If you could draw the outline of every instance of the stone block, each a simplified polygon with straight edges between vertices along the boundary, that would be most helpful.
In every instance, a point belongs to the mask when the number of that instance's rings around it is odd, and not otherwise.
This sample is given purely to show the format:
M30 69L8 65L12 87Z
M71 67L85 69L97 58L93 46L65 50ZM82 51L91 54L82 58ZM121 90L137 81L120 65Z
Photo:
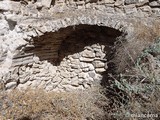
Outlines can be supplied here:
M95 68L104 68L105 64L104 62L98 61L93 61L93 63L92 63Z
M152 11L151 7L149 6L143 6L138 9L142 10L142 12L151 13Z
M82 57L89 58L94 58L95 57L95 53L92 51L88 50L84 50L81 54Z
M131 4L135 4L139 1L137 0L125 0L125 4L128 4L126 5Z
M95 59L91 58L88 58L80 57L80 61L85 62L91 62Z
M30 78L29 76L25 77L27 76L24 77L19 80L21 84L23 84L27 82Z
M160 16L160 8L152 8L152 12L157 16Z
M138 4L137 2L136 5L137 6L142 6L146 4L147 3L149 3L149 0L139 0Z
M116 6L120 6L124 5L124 0L115 0L117 1L113 4Z
M152 1L154 2L150 2L149 5L152 7L160 7L160 3L156 1Z
M92 71L91 71L88 73L91 78L94 78L96 75L96 73Z
M128 5L124 7L125 12L126 14L130 14L137 13L137 9L133 3L132 5Z
M107 4L112 4L116 1L114 0L105 0L103 1Z
M10 82L5 85L6 89L11 89L16 87L17 86L17 82Z
M99 73L105 72L106 71L105 68L96 68L96 72Z
M51 6L52 0L42 0L41 2L43 6L49 8Z
M15 11L15 12L19 11L21 6L20 2L8 1L0 1L0 10L9 11Z

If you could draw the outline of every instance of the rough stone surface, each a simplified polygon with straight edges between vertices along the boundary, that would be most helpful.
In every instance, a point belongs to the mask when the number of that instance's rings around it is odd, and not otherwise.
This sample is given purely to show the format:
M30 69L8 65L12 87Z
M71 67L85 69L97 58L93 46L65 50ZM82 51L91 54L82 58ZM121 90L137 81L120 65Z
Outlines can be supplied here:
M45 89L48 91L69 91L77 89L87 89L98 83L103 79L102 75L108 68L108 57L111 51L110 46L112 46L117 38L124 32L129 36L133 36L134 30L133 25L131 21L138 18L142 20L146 25L160 17L160 1L158 0L151 1L147 0L112 0L90 1L72 1L68 0L64 1L54 0L39 0L36 2L30 1L26 4L23 2L8 0L1 0L0 3L0 79L5 85L6 89L11 89L15 88L22 89L27 89L27 87L31 87L36 88L40 87Z

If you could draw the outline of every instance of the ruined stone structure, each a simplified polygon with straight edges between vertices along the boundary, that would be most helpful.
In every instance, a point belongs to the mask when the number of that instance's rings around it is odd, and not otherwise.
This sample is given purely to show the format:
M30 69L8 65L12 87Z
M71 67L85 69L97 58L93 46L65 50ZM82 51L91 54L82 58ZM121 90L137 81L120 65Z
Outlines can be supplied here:
M153 21L160 18L160 0L85 0L41 0L4 0L0 2L0 74L0 78L7 90L15 88L24 89L30 86L34 88L42 87L48 91L56 90L57 91L70 91L76 89L87 89L100 82L103 76L102 75L108 68L109 55L112 51L112 47L117 38L125 33L128 40L133 36L134 30L131 20L142 19L146 25Z

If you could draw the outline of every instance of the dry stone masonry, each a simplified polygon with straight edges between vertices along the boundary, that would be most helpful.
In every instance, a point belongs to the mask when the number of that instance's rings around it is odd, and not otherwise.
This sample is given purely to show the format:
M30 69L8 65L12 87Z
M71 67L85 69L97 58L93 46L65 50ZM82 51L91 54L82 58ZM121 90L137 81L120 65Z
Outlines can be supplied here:
M160 15L160 0L84 0L12 0L2 0L0 3L0 80L4 85L5 89L8 90L16 88L21 89L25 89L29 87L36 88L43 88L48 91L62 91L83 90L88 89L96 84L99 84L103 77L103 73L108 69L108 62L113 51L112 47L117 38L125 33L128 39L133 35L134 27L130 21L133 19L138 18L144 21L144 23L149 24L149 22L154 22L155 19L159 19Z

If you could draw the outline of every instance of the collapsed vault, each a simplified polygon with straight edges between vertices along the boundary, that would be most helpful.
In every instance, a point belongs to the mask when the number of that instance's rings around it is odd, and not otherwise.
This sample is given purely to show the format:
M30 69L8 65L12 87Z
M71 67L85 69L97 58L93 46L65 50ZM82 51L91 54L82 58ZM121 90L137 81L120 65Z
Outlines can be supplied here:
M41 87L49 91L55 90L62 91L70 91L74 89L87 89L98 83L102 80L102 73L106 71L107 67L108 56L111 54L113 45L116 40L116 38L122 34L121 32L115 29L107 27L94 25L78 25L74 26L70 26L65 28L62 28L56 32L48 32L41 36L33 37L28 44L19 51L13 58L13 63L11 67L15 69L11 72L12 82L6 82L6 89L14 88L25 89L29 86L35 88ZM19 60L23 57L23 61Z

